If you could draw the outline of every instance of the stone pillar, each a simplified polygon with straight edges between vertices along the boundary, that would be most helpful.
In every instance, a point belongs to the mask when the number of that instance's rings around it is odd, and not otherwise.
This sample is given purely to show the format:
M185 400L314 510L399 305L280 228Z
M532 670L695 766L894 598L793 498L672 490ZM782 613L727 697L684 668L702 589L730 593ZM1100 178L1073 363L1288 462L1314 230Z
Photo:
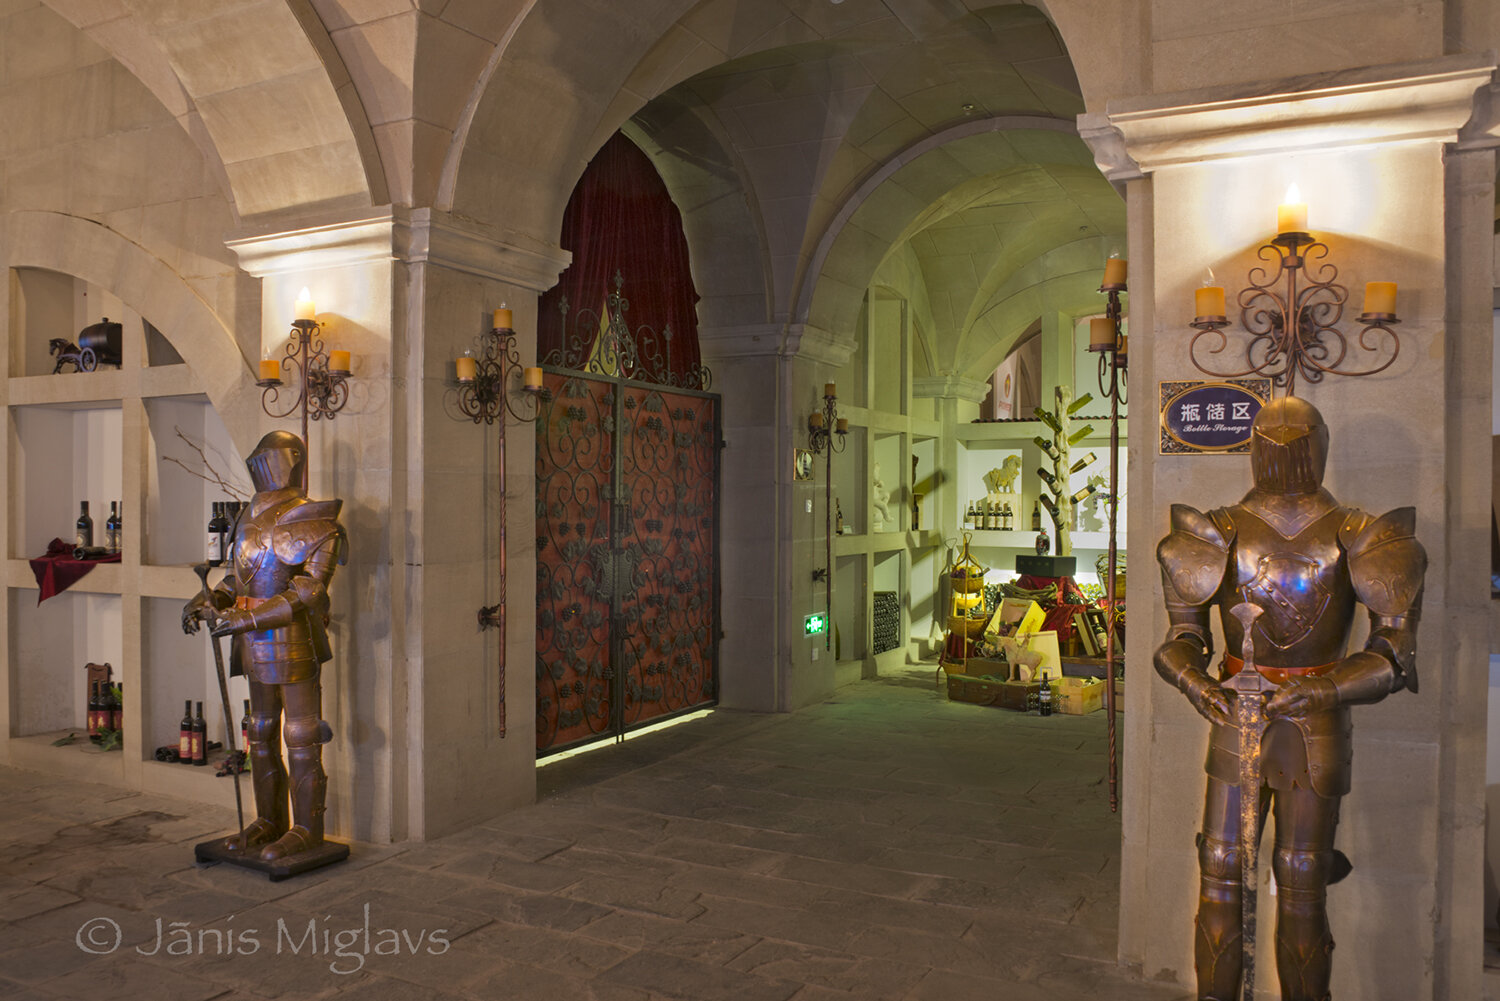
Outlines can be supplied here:
M1294 181L1309 204L1309 228L1324 240L1350 298L1342 328L1352 331L1366 280L1400 282L1401 352L1396 364L1376 377L1297 384L1329 421L1332 444L1327 485L1342 503L1374 512L1415 504L1419 535L1431 558L1419 644L1420 694L1401 692L1376 706L1356 707L1353 790L1344 800L1337 845L1353 859L1354 874L1330 890L1335 997L1479 997L1483 707L1487 650L1481 539L1489 488L1480 446L1488 439L1488 249L1478 230L1489 228L1494 166L1489 151L1444 153L1470 114L1474 92L1490 81L1491 61L1456 57L1308 78L1109 103L1106 114L1084 116L1079 123L1107 174L1127 186L1131 248L1131 398L1154 401L1162 380L1209 379L1187 360L1193 290L1208 265L1227 288L1231 304L1275 229L1275 208ZM1137 416L1130 429L1131 642L1127 654L1120 959L1152 978L1191 983L1197 880L1194 834L1200 823L1207 724L1152 670L1150 653L1167 629L1152 543L1166 532L1168 504L1179 501L1204 509L1235 502L1251 485L1245 457L1158 456L1154 423ZM1262 919L1261 989L1275 992L1271 921Z

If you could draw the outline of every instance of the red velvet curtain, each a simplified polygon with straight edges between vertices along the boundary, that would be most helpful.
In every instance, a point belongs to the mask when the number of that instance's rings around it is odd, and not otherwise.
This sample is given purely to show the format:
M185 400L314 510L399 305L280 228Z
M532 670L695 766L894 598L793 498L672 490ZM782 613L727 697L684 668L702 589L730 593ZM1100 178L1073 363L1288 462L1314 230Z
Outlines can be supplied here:
M650 363L647 375L659 368L680 378L694 371L700 362L695 306L699 298L690 273L687 245L680 214L649 158L618 131L597 153L575 187L564 216L560 245L573 253L573 261L555 286L540 297L538 326L538 356L541 361L582 369L594 346L608 293L614 291L617 273L623 280L621 291L628 304L623 317L644 360L659 358L662 364Z

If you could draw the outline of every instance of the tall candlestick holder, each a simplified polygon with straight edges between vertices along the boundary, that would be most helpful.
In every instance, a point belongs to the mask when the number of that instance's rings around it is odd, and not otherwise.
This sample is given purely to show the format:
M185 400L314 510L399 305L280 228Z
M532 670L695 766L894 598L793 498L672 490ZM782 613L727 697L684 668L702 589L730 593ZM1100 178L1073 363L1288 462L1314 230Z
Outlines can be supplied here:
M349 353L342 351L329 352L325 350L321 334L322 326L313 318L300 318L293 321L291 334L278 365L273 358L262 362L261 377L256 384L263 389L262 410L269 416L280 420L300 410L301 436L306 447L310 420L332 420L348 401ZM279 375L283 371L296 374L291 381L297 388L296 394L281 408L281 391L287 382ZM304 489L307 484L304 466ZM336 366L331 358L339 360Z
M1221 379L1261 375L1293 396L1298 375L1311 383L1321 382L1326 375L1371 376L1391 367L1399 354L1400 340L1392 327L1400 322L1394 310L1394 285L1371 283L1367 288L1365 310L1356 319L1362 326L1357 335L1346 335L1340 328L1349 291L1337 282L1339 270L1328 260L1329 247L1306 232L1283 232L1258 249L1258 258L1266 264L1253 267L1247 274L1248 285L1237 294L1241 325L1250 336L1244 348L1246 367L1221 370L1199 358L1200 342L1211 333L1218 339L1204 353L1218 356L1230 343L1223 330L1230 322L1224 313L1203 312L1202 305L1216 297L1199 298L1200 314L1190 324L1198 330L1189 343L1189 358L1198 370ZM1389 357L1370 368L1345 367L1352 355L1363 352L1379 357L1386 346L1380 342L1388 341ZM1218 304L1222 310L1222 290L1205 289L1199 293L1218 291Z
M475 424L498 425L498 490L500 499L498 519L498 602L478 608L477 619L481 631L493 629L498 631L499 736L506 736L506 592L507 588L506 445L507 418L518 424L536 420L542 398L546 395L540 367L522 367L516 345L516 331L507 324L497 325L479 335L474 346L455 361L457 403L460 413ZM509 310L497 310L497 320L509 316ZM521 395L517 398L513 389L518 383Z
M1120 296L1129 289L1123 277L1123 262L1106 270L1106 280L1099 288L1107 297L1103 337L1092 337L1089 349L1099 353L1098 374L1100 393L1111 401L1110 418L1108 528L1105 605L1106 637L1105 651L1106 669L1105 705L1107 718L1108 760L1107 766L1111 812L1118 812L1119 803L1115 681L1120 662L1117 638L1116 592L1117 584L1119 471L1118 467L1120 408L1127 398L1125 377L1128 373L1127 337L1122 333L1123 310Z
M838 415L836 389L832 382L825 385L823 409L810 413L808 421L809 447L812 453L825 455L825 566L814 571L813 578L815 582L821 580L825 587L825 621L831 622L831 605L833 546L832 458L834 454L843 452L847 446L848 420ZM825 649L831 649L832 626L825 630Z

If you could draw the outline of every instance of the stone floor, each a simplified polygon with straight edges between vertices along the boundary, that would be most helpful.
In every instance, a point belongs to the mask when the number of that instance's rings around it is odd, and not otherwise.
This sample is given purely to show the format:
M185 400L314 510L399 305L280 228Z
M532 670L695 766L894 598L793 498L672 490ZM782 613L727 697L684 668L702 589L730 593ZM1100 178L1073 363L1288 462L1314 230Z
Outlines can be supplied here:
M542 768L538 805L434 843L356 847L350 863L275 885L243 869L193 866L190 844L232 825L232 813L0 768L0 998L141 999L176 1001L241 998L433 999L850 1001L911 999L1177 1001L1181 988L1132 980L1114 965L1120 826L1106 805L1104 716L1042 718L948 702L923 668L842 689L834 699L795 714L769 716L724 712Z

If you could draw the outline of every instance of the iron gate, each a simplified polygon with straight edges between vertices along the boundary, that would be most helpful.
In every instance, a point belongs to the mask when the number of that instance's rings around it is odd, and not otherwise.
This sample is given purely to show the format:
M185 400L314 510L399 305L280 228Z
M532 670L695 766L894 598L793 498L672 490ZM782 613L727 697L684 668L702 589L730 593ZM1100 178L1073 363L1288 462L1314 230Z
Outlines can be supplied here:
M719 620L718 511L720 401L717 394L649 383L598 373L548 367L543 370L547 393L537 421L537 755L541 756L716 703Z

